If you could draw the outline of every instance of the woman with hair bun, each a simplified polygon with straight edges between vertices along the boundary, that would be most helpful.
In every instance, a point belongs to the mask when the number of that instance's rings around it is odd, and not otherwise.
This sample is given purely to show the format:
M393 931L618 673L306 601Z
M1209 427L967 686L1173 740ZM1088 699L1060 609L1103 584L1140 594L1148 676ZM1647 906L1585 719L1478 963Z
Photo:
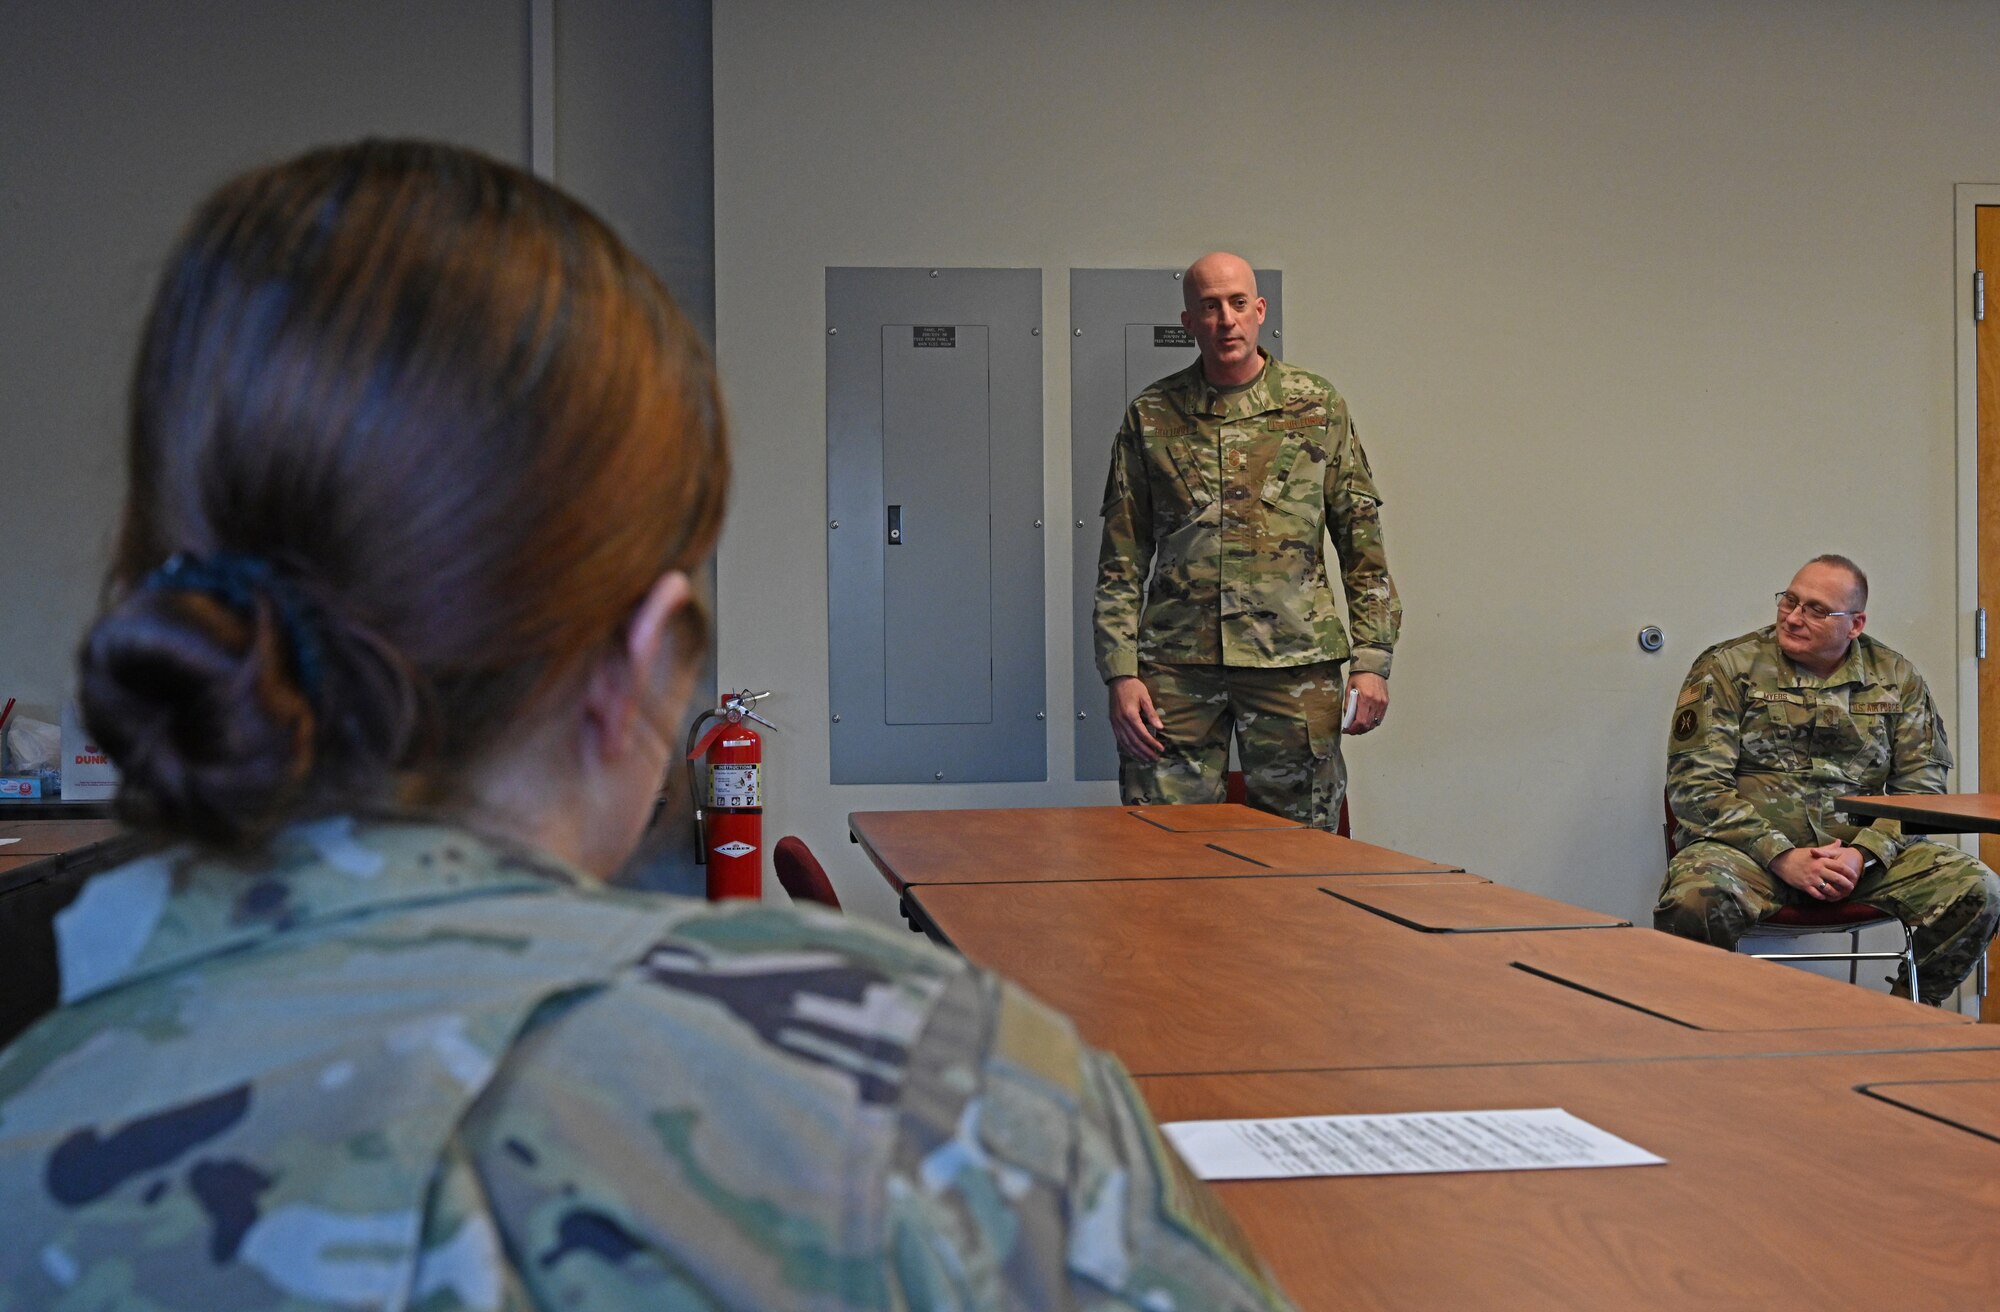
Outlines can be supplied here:
M718 389L705 353L655 277L587 209L521 171L449 146L375 141L316 151L230 181L199 208L171 256L145 329L131 395L128 499L102 613L79 652L87 723L124 772L119 808L158 848L91 880L57 921L61 1003L0 1053L0 1306L47 1308L1256 1308L1285 1305L1225 1218L1161 1140L1123 1071L1024 994L925 944L824 913L639 895L606 886L642 833L706 637L689 579L717 538L728 476Z

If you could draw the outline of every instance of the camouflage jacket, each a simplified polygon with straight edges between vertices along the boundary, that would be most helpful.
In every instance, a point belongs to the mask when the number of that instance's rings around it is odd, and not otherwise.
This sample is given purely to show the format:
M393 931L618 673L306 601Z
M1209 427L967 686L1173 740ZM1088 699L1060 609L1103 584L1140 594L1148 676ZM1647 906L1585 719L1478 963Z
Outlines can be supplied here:
M1150 386L1132 402L1116 438L1103 506L1104 525L1094 611L1097 668L1105 680L1137 673L1139 662L1284 667L1349 657L1350 645L1329 586L1324 549L1329 533L1338 557L1353 631L1353 671L1388 675L1400 621L1401 605L1388 571L1379 512L1381 499L1344 402L1326 380L1268 357L1263 372L1245 389L1223 392L1206 384L1199 362Z
M1863 633L1854 640L1841 664L1824 680L1796 666L1778 648L1773 626L1709 648L1696 660L1679 694L1670 731L1668 790L1681 844L1707 839L1735 846L1766 867L1787 849L1839 840L1860 848L1886 868L1906 841L1897 822L1884 820L1862 829L1833 808L1833 799L1844 795L1943 792L1952 760L1942 719L1922 677L1905 658Z
M254 868L175 848L96 877L58 918L63 1003L0 1053L0 1307L45 1309L998 1308L1265 1308L1286 1306L1224 1215L1166 1147L1117 1063L1082 1046L1064 1018L926 943L828 914L612 892L541 857L440 826L337 819L291 829Z

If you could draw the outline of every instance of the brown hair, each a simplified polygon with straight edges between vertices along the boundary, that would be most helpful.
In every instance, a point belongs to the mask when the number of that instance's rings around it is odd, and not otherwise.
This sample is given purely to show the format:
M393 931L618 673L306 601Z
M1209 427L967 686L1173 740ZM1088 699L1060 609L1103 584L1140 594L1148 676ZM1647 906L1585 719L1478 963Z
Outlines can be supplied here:
M582 204L520 170L458 148L419 142L372 141L317 151L231 180L199 208L169 261L143 335L131 394L127 504L102 614L81 649L81 700L89 728L123 772L122 806L133 821L227 845L253 841L300 814L397 798L441 805L499 737L573 686L663 571L697 567L718 535L729 469L717 383L706 352L656 277ZM160 568L173 556L266 563L274 580L233 604ZM289 635L313 633L310 662Z

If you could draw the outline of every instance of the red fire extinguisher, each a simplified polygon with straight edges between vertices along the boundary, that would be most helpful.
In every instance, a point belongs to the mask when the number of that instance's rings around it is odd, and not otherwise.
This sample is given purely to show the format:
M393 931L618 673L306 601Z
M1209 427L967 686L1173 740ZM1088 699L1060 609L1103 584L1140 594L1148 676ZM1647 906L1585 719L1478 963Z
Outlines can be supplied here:
M707 895L710 900L738 897L756 899L762 896L762 836L761 737L746 721L753 720L770 728L776 727L752 710L751 704L771 694L746 690L724 694L719 709L704 710L690 729L687 759L691 763L705 755L708 780L706 805L698 794L693 798L696 827L700 843L696 861L708 866ZM690 791L697 791L696 770L689 769ZM712 718L719 721L704 734L701 727Z

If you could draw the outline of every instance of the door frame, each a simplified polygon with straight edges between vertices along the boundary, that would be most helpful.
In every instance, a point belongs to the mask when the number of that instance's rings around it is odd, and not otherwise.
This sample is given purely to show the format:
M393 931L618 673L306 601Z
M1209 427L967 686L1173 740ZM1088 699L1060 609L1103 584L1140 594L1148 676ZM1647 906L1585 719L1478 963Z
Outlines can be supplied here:
M1954 297L1956 468L1956 676L1957 710L1955 730L1958 788L1976 792L1980 778L1978 664L1976 645L1976 612L1978 604L1978 474L1977 337L1973 314L1973 275L1975 268L1976 209L1985 206L2000 207L2000 183L1954 185ZM1989 659L2000 659L2000 615L1989 619ZM2000 296L1989 297L1989 313L2000 313ZM1996 271L1995 291L2000 293L2000 271Z

